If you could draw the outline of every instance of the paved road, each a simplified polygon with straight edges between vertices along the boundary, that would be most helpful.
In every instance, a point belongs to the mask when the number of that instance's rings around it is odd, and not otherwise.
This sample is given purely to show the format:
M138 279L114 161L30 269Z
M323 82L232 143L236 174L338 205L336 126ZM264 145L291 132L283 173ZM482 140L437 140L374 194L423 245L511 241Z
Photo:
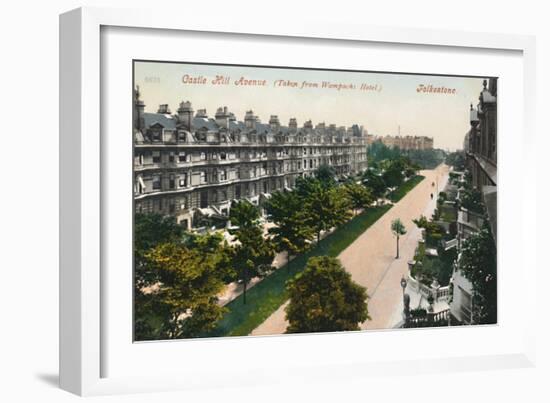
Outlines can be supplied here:
M420 171L426 178L412 190L391 209L366 231L338 256L346 270L351 273L353 280L366 287L369 297L368 306L371 319L361 324L361 329L380 329L391 328L401 319L400 314L402 307L402 290L400 284L400 278L408 272L407 262L413 257L418 241L421 237L421 233L412 221L422 214L430 217L435 207L438 192L432 186L432 182L437 183L440 190L444 188L448 178L448 166L442 165L434 170ZM284 333L288 324L285 319L284 304L250 334L255 335L267 335ZM391 223L395 218L400 218L407 230L407 234L400 238L400 258L395 260L396 248L396 241L390 229ZM430 197L431 192L434 196L433 201Z

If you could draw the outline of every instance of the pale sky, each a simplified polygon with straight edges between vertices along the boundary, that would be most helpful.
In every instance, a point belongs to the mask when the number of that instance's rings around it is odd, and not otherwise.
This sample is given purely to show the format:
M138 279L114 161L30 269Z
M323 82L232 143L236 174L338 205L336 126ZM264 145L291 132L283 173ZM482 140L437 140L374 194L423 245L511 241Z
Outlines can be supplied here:
M278 115L281 124L286 125L291 117L297 118L299 127L310 118L314 126L320 122L348 127L354 124L363 125L371 135L397 135L399 125L401 134L434 137L434 147L453 150L462 147L465 133L469 130L469 103L477 104L483 78L448 77L439 76L310 70L255 67L202 65L175 63L135 62L134 83L139 86L146 112L156 112L159 104L169 104L172 113L176 113L179 103L184 100L191 102L194 110L206 109L209 117L214 117L217 107L226 106L242 121L247 110L253 110L263 123L268 123L270 115ZM421 85L455 89L455 94L423 93L416 90ZM242 86L234 83L242 77L249 80L265 80L266 86ZM347 85L354 84L354 89L321 88L323 82L339 83ZM182 78L186 76L206 79L206 84L184 83ZM218 76L229 77L229 85L216 85L211 82ZM278 85L279 80L295 82L297 87L286 87ZM319 87L302 87L304 82L318 83ZM362 84L369 86L367 91L360 90Z

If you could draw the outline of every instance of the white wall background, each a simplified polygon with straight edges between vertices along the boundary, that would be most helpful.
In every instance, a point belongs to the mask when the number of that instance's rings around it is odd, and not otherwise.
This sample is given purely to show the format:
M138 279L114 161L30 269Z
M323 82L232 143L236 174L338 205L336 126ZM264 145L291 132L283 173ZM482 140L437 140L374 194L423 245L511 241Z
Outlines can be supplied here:
M0 147L0 165L4 186L0 195L0 268L3 282L0 291L0 400L7 402L60 402L75 401L76 397L57 389L58 283L58 14L81 5L120 7L163 7L172 14L172 6L182 7L182 18L208 18L209 13L244 14L254 19L263 18L278 19L283 24L298 24L302 18L361 22L367 24L530 34L537 35L538 91L537 95L539 154L530 167L517 167L528 173L539 171L539 232L533 235L533 253L539 252L539 279L533 279L533 287L538 287L539 310L538 365L536 369L428 376L412 375L407 377L355 379L345 384L308 384L300 388L283 389L269 387L145 395L93 398L100 401L132 402L185 401L217 402L334 401L432 401L461 402L468 401L533 402L550 400L550 367L548 299L545 294L550 285L548 260L543 261L544 227L548 228L548 218L543 215L543 193L548 194L547 162L548 136L547 116L550 62L550 36L547 12L542 1L528 0L517 2L463 0L459 2L427 1L397 1L375 2L341 0L324 4L279 0L272 2L230 0L220 1L195 1L191 4L180 1L155 2L140 0L100 1L80 1L60 0L53 2L25 0L3 4L0 28L0 115L3 119Z

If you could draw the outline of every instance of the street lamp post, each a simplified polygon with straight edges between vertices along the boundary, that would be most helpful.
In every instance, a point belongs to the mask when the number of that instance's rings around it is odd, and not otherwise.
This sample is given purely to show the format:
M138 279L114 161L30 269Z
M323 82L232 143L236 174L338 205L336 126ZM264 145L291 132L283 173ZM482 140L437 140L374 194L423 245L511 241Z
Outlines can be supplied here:
M408 327L409 326L410 314L410 296L407 294L405 294L405 290L407 285L407 281L403 275L400 281L400 282L400 283L403 293L403 311L404 323L404 327Z

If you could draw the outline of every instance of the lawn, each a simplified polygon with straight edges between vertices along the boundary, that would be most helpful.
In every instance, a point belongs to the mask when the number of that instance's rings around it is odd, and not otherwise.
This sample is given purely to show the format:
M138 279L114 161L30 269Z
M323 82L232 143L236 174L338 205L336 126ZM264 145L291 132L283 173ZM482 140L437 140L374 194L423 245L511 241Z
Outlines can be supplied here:
M285 292L286 282L304 269L308 259L314 256L326 255L336 257L345 249L360 235L390 209L390 205L371 208L357 216L325 238L315 247L307 253L297 257L290 262L287 267L280 268L253 287L247 293L247 305L243 304L242 295L226 305L229 310L220 321L215 330L205 335L206 337L221 336L232 336L247 335L264 321L288 299Z
M390 194L388 198L395 203L402 199L405 195L424 179L425 177L421 175L417 175L410 179Z

